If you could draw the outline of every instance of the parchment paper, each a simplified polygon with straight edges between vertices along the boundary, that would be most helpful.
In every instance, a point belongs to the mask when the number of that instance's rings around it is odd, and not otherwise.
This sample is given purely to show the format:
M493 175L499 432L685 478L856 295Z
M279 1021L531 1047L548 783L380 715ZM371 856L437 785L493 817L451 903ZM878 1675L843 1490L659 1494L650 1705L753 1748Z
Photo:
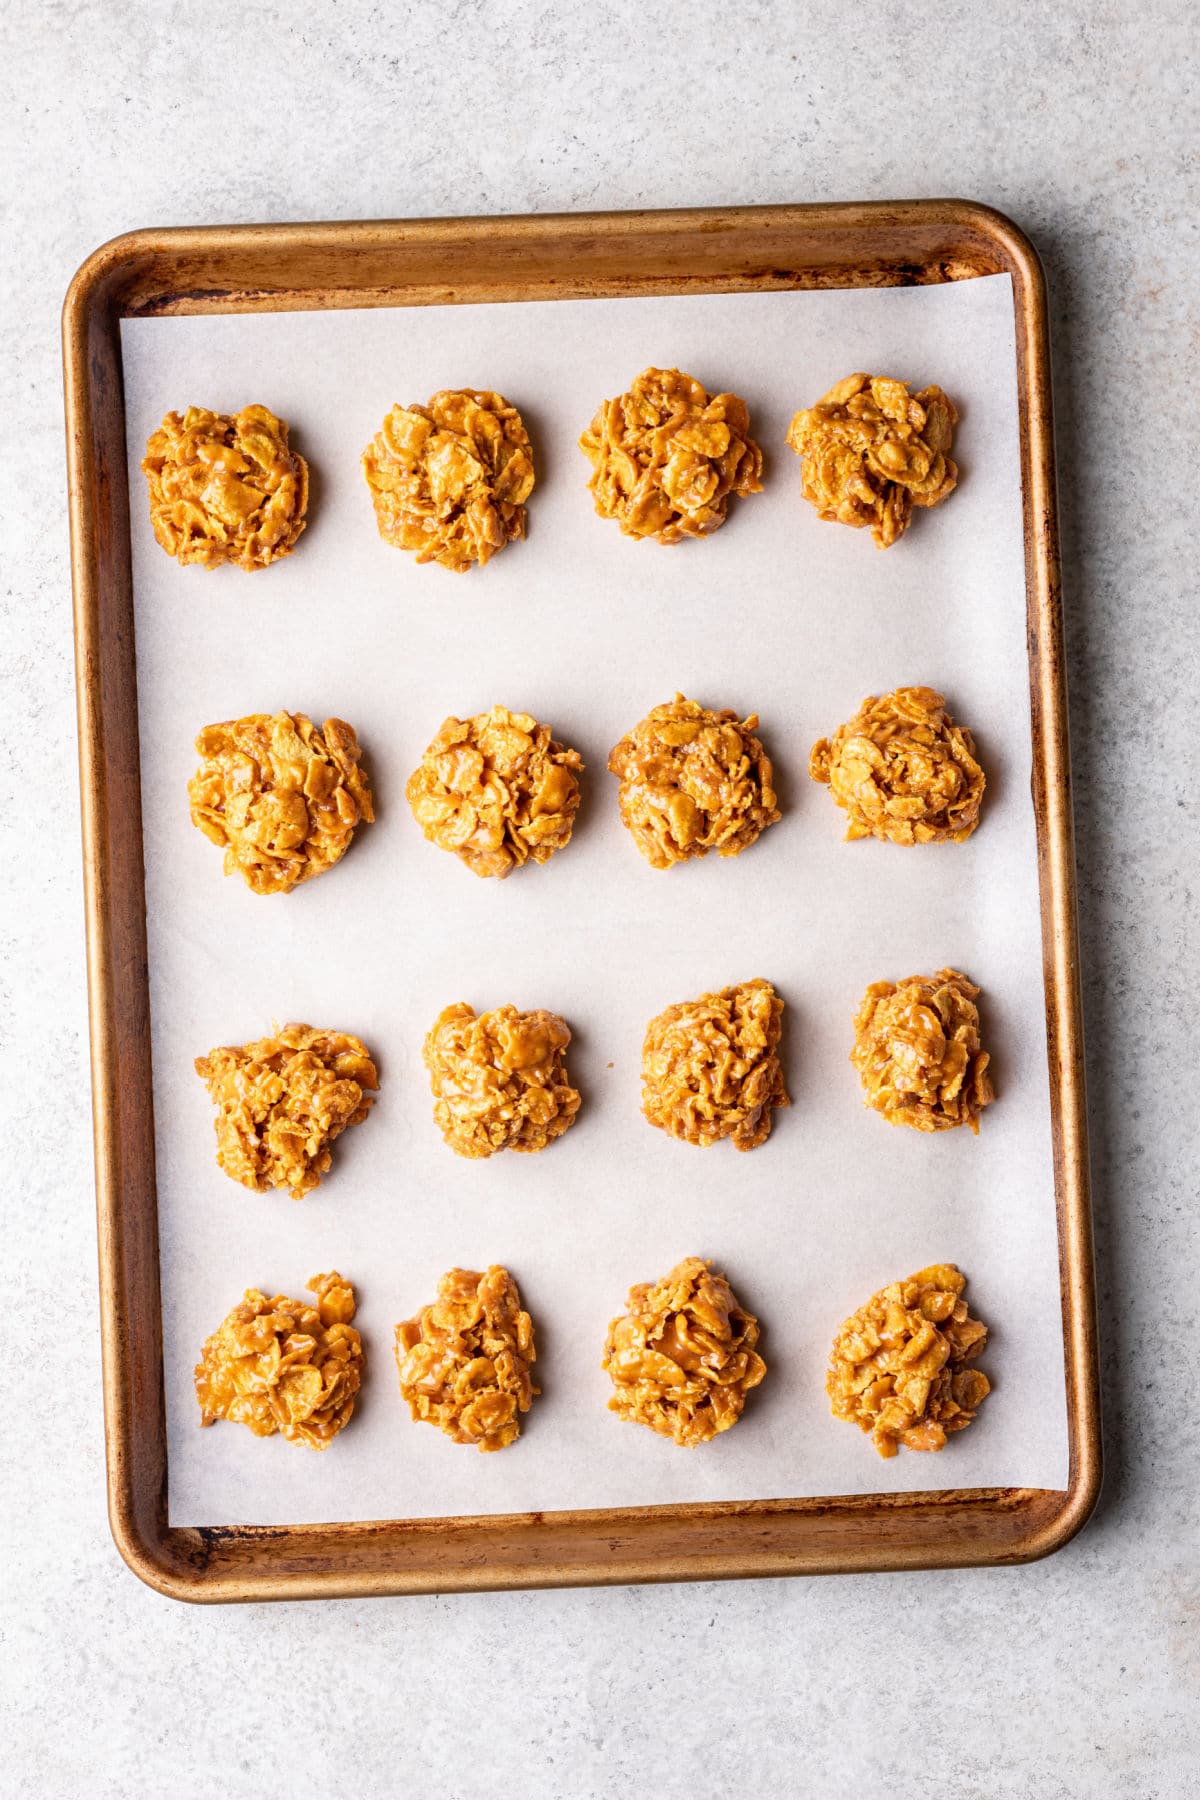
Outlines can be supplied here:
M1007 276L927 288L129 321L123 326L133 528L172 1524L285 1523L1010 1484L1065 1487L1068 1466L1034 833L1012 296ZM204 723L280 707L351 720L364 743L380 815L335 871L285 897L254 897L189 822L185 790ZM462 384L497 388L522 409L539 466L528 539L465 577L415 562L380 542L357 459L389 405ZM593 513L577 433L646 364L676 365L745 397L767 458L766 483L711 540L668 548L630 541ZM153 543L138 464L147 435L168 409L196 402L228 411L259 399L285 416L313 471L311 523L292 558L256 575L179 568ZM940 1454L878 1459L866 1437L830 1416L822 1383L837 1324L879 1286L937 1259L959 1262L992 1339L982 1364L995 1385L975 1424ZM569 850L502 883L481 881L423 839L404 802L403 784L442 719L500 702L536 713L586 758L585 803ZM216 1168L210 1104L191 1062L214 1044L250 1040L289 1018L359 1033L379 1058L382 1091L373 1115L338 1141L332 1175L304 1202L243 1191ZM321 1456L224 1424L200 1431L191 1374L202 1343L249 1284L291 1293L333 1265L356 1283L369 1369L351 1426ZM736 1429L690 1453L610 1415L601 1341L628 1288L693 1253L713 1257L763 1324L768 1375ZM941 384L960 405L960 489L886 554L860 533L820 523L799 497L799 466L783 443L790 414L857 367ZM759 711L786 816L742 857L652 872L621 828L606 753L628 727L678 688L707 704ZM911 849L842 840L843 817L806 774L810 744L852 713L863 696L907 681L934 684L976 733L990 782L982 826L968 844ZM391 1326L431 1298L443 1269L508 1263L537 1324L541 1394L512 1449L486 1458L410 1421L396 1389ZM794 1103L756 1152L685 1147L648 1127L638 1110L645 1022L669 1002L761 974L786 996L786 1070ZM576 1032L568 1066L585 1099L576 1127L542 1155L459 1161L435 1131L420 1043L439 1009L455 1000L558 1009ZM898 1131L864 1108L849 1056L852 1014L866 984L950 965L979 981L998 1094L978 1136Z

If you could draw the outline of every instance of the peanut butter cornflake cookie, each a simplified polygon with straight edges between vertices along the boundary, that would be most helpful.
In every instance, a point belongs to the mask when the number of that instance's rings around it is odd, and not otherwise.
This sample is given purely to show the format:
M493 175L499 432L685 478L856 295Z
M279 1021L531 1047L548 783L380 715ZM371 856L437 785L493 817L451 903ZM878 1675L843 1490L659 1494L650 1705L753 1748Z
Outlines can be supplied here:
M532 1320L521 1307L518 1285L506 1269L494 1264L484 1274L455 1267L439 1279L437 1300L395 1327L395 1349L401 1393L414 1420L432 1423L459 1444L473 1445L481 1452L496 1452L510 1445L520 1434L519 1414L527 1413L538 1390L531 1382L530 1369L536 1358Z
M680 1141L705 1147L729 1137L739 1152L761 1146L770 1134L773 1108L789 1105L778 1049L784 1003L769 982L759 979L700 996L697 1000L671 1006L649 1022L643 1046L643 1113L650 1123Z
M469 1004L460 1003L444 1009L426 1037L423 1053L434 1098L434 1117L446 1143L458 1155L476 1160L506 1149L522 1152L538 1152L569 1129L579 1109L581 1095L569 1083L563 1056L572 1034L562 1017L542 1009L524 1013L509 1004L478 1016Z
M467 719L447 718L407 784L406 794L415 819L429 841L454 854L477 876L504 878L528 861L541 864L569 842L580 796L577 772L584 766L578 752L555 741L549 728L528 715L497 706Z
M952 401L935 385L911 396L905 382L856 372L836 384L815 406L795 413L787 434L787 443L802 459L802 493L823 520L870 528L877 547L889 547L907 529L914 506L930 508L946 499L957 483L957 468L949 455L958 414Z
M304 459L288 447L288 424L260 405L251 405L232 416L197 407L169 413L148 441L141 466L148 483L151 522L158 544L181 564L198 564L209 569L227 563L252 571L290 554L305 526L309 474Z
M340 719L327 719L320 730L306 715L282 712L277 715L256 715L207 726L194 743L202 762L188 787L192 823L225 852L225 874L239 873L254 893L284 893L332 867L347 852L359 824L374 821L371 790L354 729Z
M829 786L833 799L848 815L846 839L872 837L904 845L945 841L962 842L973 833L978 823L986 782L969 729L956 724L946 711L943 696L929 687L903 687L881 697L867 696L855 717L812 746L809 769L812 779Z
M639 1423L685 1447L701 1444L738 1423L748 1393L763 1380L767 1366L756 1350L759 1334L758 1320L738 1303L725 1276L711 1274L711 1263L696 1257L685 1259L660 1281L635 1285L629 1292L626 1313L610 1322L602 1365L615 1387L608 1408L626 1420Z
M289 1024L268 1037L248 1044L217 1047L194 1063L216 1109L217 1162L229 1177L255 1192L284 1187L298 1200L317 1186L331 1164L331 1145L343 1130L366 1119L378 1081L375 1064L362 1042L349 1034L315 1030L304 1024Z
M761 491L762 452L750 436L746 402L731 393L710 396L699 382L678 370L649 367L636 378L627 392L602 403L578 443L593 467L589 483L597 514L617 520L624 534L674 545L686 537L709 536L725 522L730 494L747 495Z
M869 1433L880 1456L892 1458L900 1446L917 1451L941 1451L949 1435L969 1426L991 1386L983 1372L965 1366L985 1348L988 1328L970 1316L963 1294L967 1280L954 1265L934 1265L880 1290L841 1326L833 1342L826 1384L833 1414Z
M315 1305L281 1295L271 1298L251 1288L204 1345L194 1376L203 1427L221 1419L243 1424L260 1438L280 1433L288 1442L323 1452L350 1419L361 1382L364 1360L360 1335L352 1324L356 1309L353 1287L336 1271L314 1276L307 1286L317 1296Z
M488 562L495 553L525 534L526 503L535 483L532 448L521 415L500 395L492 391L444 390L433 395L427 405L393 406L361 459L381 538L396 547L414 552L418 563L436 562L458 573Z
M764 830L780 818L771 761L757 735L758 717L753 713L743 719L733 710L709 710L677 693L673 701L657 706L612 749L607 767L620 780L619 803L621 817L643 856L658 870L715 850L723 857L735 856L755 842Z
M892 1123L928 1132L967 1126L977 1134L981 1110L994 1099L987 1052L981 1050L977 998L980 990L958 971L945 968L932 977L914 976L898 983L879 981L868 987L854 1020L855 1038L850 1060L858 1070L868 1105Z

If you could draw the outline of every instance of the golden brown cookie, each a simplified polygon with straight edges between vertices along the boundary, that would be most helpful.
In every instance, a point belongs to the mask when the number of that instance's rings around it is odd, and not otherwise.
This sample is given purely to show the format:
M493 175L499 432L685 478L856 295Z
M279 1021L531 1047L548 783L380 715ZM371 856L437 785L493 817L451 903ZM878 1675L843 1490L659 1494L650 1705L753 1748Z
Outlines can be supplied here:
M458 573L485 563L508 543L525 535L526 503L535 483L532 448L519 412L496 392L445 389L433 395L427 405L393 406L361 458L381 537L390 544L415 553L418 564L434 561Z
M850 1059L860 1074L868 1105L895 1125L906 1125L922 1131L938 1131L967 1125L977 1134L980 1111L994 1099L987 1052L981 1050L977 998L980 990L958 971L945 968L932 977L915 976L898 983L879 981L868 987L855 1018L855 1040Z
M803 459L802 492L823 520L871 529L877 547L889 547L908 527L913 506L929 508L940 504L956 486L957 468L949 455L958 414L952 400L933 384L912 396L902 381L857 372L837 383L814 407L796 412L788 429L787 444Z
M759 1335L758 1320L739 1305L724 1275L712 1275L710 1262L694 1257L683 1260L661 1281L635 1285L629 1292L626 1313L609 1323L602 1365L612 1381L615 1393L607 1405L626 1420L639 1423L685 1447L701 1444L733 1426L741 1416L747 1393L762 1381L767 1367L755 1348Z
M477 1016L471 1006L463 1002L444 1009L426 1037L423 1053L434 1098L434 1118L446 1142L460 1157L485 1158L503 1149L535 1153L563 1134L575 1120L581 1097L569 1082L563 1056L572 1034L562 1017L542 1009L522 1013L509 1004Z
M734 710L709 710L677 693L673 701L657 706L612 749L607 767L620 779L619 802L621 818L651 866L660 870L715 850L724 857L738 855L780 818L771 762L757 736L757 714L741 719Z
M216 1108L217 1162L230 1178L256 1192L285 1187L296 1200L313 1190L331 1166L331 1144L345 1129L366 1119L378 1081L375 1065L362 1042L349 1034L315 1030L304 1024L288 1024L269 1037L245 1045L217 1047L194 1062Z
M395 1349L401 1391L413 1419L432 1423L457 1443L473 1445L482 1452L495 1452L511 1444L520 1433L519 1415L527 1412L538 1389L531 1383L530 1368L536 1357L531 1315L521 1309L519 1287L505 1268L492 1264L485 1273L454 1268L439 1279L437 1300L395 1327Z
M196 407L169 413L148 440L141 467L147 478L151 521L158 544L182 564L196 563L211 569L227 562L252 571L290 554L304 528L308 493L308 470L304 459L288 447L288 424L260 405L252 405L231 416Z
M407 783L406 794L414 817L428 840L458 856L477 876L503 878L528 861L541 864L569 842L580 795L577 773L583 766L579 753L553 740L550 729L527 714L497 706L466 719L447 718Z
M728 1137L740 1152L762 1145L770 1134L773 1108L790 1104L778 1055L784 1003L767 980L756 979L667 1008L648 1023L643 1049L643 1113L650 1123L681 1141L706 1147Z
M260 714L208 726L197 737L195 747L203 762L187 787L192 821L210 840L225 850L225 874L239 873L254 893L284 893L332 867L347 852L358 824L374 820L371 790L354 729L342 720L328 718L319 730L306 715L282 712L274 716Z
M892 1458L900 1445L915 1451L941 1451L948 1435L968 1426L991 1387L987 1377L966 1366L986 1345L987 1327L971 1317L962 1295L967 1280L954 1265L934 1265L880 1290L839 1328L832 1347L826 1385L834 1415L870 1433L880 1456Z
M602 403L578 443L593 467L589 483L598 515L617 519L624 534L674 545L684 537L707 537L725 522L730 494L747 495L761 490L762 455L750 435L746 403L734 394L709 395L700 382L676 369L648 368L638 375L627 392Z
M881 697L867 696L855 717L812 746L809 773L814 780L829 786L833 799L848 815L846 839L872 837L904 845L944 841L963 842L977 827L986 782L969 729L955 724L945 709L943 696L929 687L903 687Z
M222 1419L243 1424L259 1437L281 1433L287 1441L323 1452L352 1416L364 1365L361 1337L352 1324L356 1309L353 1287L335 1271L315 1276L307 1285L316 1296L316 1304L250 1289L205 1344L194 1376L203 1427Z

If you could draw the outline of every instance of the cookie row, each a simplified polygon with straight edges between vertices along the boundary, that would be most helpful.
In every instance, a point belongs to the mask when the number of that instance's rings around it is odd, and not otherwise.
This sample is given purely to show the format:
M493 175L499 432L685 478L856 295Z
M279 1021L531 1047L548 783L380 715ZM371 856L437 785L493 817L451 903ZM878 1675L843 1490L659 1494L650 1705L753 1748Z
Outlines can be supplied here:
M188 788L192 821L225 852L225 873L239 873L256 894L285 892L327 870L345 854L359 825L375 820L371 786L354 727L334 718L318 728L305 714L257 714L208 726L195 739L201 763ZM569 843L580 802L581 756L531 715L499 706L467 718L447 717L406 784L406 798L427 840L458 857L476 876L503 878L529 863L542 864ZM772 763L758 734L758 715L711 709L679 694L655 708L612 748L606 766L619 780L619 814L641 853L656 870L710 854L733 857L754 843L781 816ZM954 723L939 692L926 687L906 687L865 699L856 715L813 745L808 770L847 815L847 839L870 836L902 845L965 840L977 829L986 782L970 729Z
M987 1330L966 1308L964 1275L953 1265L934 1265L880 1290L841 1325L833 1340L825 1382L833 1414L869 1433L880 1455L893 1457L900 1446L919 1451L941 1451L950 1435L969 1425L991 1386L985 1374L968 1366L986 1344ZM631 1287L625 1312L609 1323L601 1362L614 1387L609 1409L686 1448L704 1443L738 1423L748 1395L768 1373L759 1345L759 1323L706 1260L690 1256L658 1281ZM353 1287L336 1270L311 1279L315 1304L249 1289L204 1346L194 1376L203 1427L225 1419L315 1450L325 1450L352 1417L365 1366ZM400 1390L414 1420L431 1423L458 1443L492 1453L512 1444L538 1390L530 1376L536 1357L534 1325L509 1270L494 1264L483 1273L454 1267L439 1280L437 1298L393 1329Z
M331 1146L345 1129L366 1119L379 1085L376 1063L362 1041L349 1034L292 1023L253 1043L217 1047L194 1062L216 1108L217 1162L231 1178L256 1192L286 1188L296 1200L313 1190L331 1166ZM667 1007L648 1023L642 1052L642 1110L649 1123L681 1142L705 1148L728 1139L739 1152L757 1148L770 1135L774 1109L790 1104L779 1051L784 1003L769 982L758 978ZM444 1008L423 1040L435 1122L449 1148L466 1159L483 1160L502 1150L540 1152L571 1128L582 1104L564 1061L572 1033L564 1018L545 1009L523 1012L508 1004L479 1015L467 1002ZM957 970L943 969L933 976L872 983L855 1015L851 1061L859 1073L867 1106L894 1123L929 1132L968 1126L977 1133L981 1110L994 1099L987 1052L981 1046L977 988Z
M425 405L393 406L361 458L381 537L388 543L458 572L482 565L526 531L526 506L535 485L534 451L519 411L494 390L439 390ZM763 452L751 436L747 404L731 392L712 395L688 373L649 367L618 397L603 401L578 442L591 467L590 486L597 514L616 520L624 534L665 544L709 536L725 522L730 498L762 491ZM289 425L260 404L230 415L198 407L169 413L148 441L142 467L147 479L152 527L160 545L182 564L259 569L291 553L306 523L308 464L289 444ZM914 507L938 506L956 486L957 470L949 455L958 412L936 385L912 395L904 381L859 372L845 378L790 422L785 442L802 460L801 492L822 519L870 529L877 545L888 548L906 529Z

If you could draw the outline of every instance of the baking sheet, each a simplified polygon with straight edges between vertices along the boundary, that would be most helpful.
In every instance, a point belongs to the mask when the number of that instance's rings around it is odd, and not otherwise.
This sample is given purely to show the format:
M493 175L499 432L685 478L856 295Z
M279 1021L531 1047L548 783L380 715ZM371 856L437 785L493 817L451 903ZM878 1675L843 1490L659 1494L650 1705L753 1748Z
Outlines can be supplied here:
M1000 1485L1067 1486L1068 1450L1033 813L1014 331L1008 276L921 288L129 320L122 327L130 453L171 1525L277 1524ZM254 897L187 820L194 733L208 721L279 708L350 719L362 739L380 814L336 870L288 896ZM455 385L495 386L522 409L538 460L528 539L466 577L422 566L379 541L357 459L388 406ZM652 361L744 394L767 459L765 492L738 503L715 538L671 548L629 541L593 513L577 437L597 405ZM878 1459L866 1438L830 1416L823 1386L827 1347L840 1320L884 1282L936 1260L958 1261L992 1337L982 1363L995 1388L973 1426L939 1455ZM230 411L257 399L283 414L312 470L311 522L294 556L265 572L180 570L152 541L138 464L146 437L167 410L195 402ZM569 850L502 883L482 882L422 838L402 797L405 780L443 717L501 703L534 712L585 756L584 806ZM192 1058L290 1019L357 1032L377 1056L383 1085L373 1114L335 1145L333 1173L304 1202L243 1191L216 1168L210 1107ZM369 1367L355 1419L323 1457L226 1425L200 1431L191 1375L201 1345L247 1285L300 1294L309 1275L334 1265L355 1283ZM608 1414L600 1346L627 1290L691 1253L712 1257L762 1323L768 1375L736 1429L690 1453ZM798 496L798 465L782 441L792 412L859 366L943 385L960 406L958 492L884 555L865 534L822 525ZM678 688L709 705L759 711L785 815L742 857L651 871L620 826L606 753L629 726ZM969 843L913 849L842 841L842 816L806 773L810 743L852 713L863 695L912 681L934 684L975 732L990 781L982 826ZM507 1452L484 1458L411 1421L396 1389L391 1326L431 1298L443 1269L507 1263L537 1324L541 1396ZM757 1152L677 1145L640 1117L640 1045L646 1021L668 1003L760 974L786 997L784 1050L792 1103ZM453 1157L434 1128L420 1043L440 1008L457 1000L558 1009L576 1033L567 1064L585 1102L574 1128L541 1156ZM848 1057L851 1016L866 984L949 964L979 981L998 1094L978 1136L895 1131L864 1108Z

